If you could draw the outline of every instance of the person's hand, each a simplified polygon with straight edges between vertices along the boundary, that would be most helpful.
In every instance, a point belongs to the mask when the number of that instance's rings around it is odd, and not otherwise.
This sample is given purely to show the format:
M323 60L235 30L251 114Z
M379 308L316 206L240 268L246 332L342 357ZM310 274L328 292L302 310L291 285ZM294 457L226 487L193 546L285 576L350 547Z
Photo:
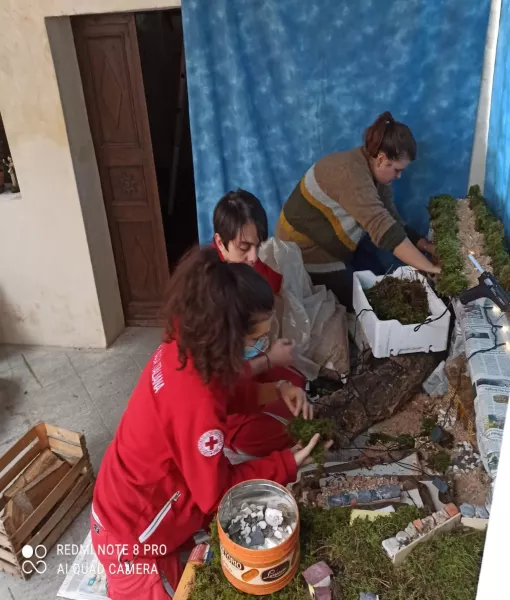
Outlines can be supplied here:
M320 438L320 434L316 433L309 442L307 446L303 447L301 442L299 442L290 450L293 452L296 463L298 467L309 464L312 464L314 461L310 456L312 452L316 446L319 442ZM324 446L325 450L329 449L333 445L333 441L330 440L326 442L325 441Z
M296 417L301 413L305 420L313 419L313 405L309 402L305 391L302 389L287 382L282 382L279 388L282 398L292 414Z
M282 338L276 341L267 352L267 355L272 366L273 365L283 367L288 367L292 365L294 357L293 355L294 351L295 343L287 339Z
M425 238L420 238L416 244L416 247L423 252L427 252L429 254L433 256L436 256L436 251L435 244L432 242Z
M439 265L440 260L437 252L435 244L431 242L425 238L421 238L417 243L417 248L423 252L427 253L431 257L433 264Z

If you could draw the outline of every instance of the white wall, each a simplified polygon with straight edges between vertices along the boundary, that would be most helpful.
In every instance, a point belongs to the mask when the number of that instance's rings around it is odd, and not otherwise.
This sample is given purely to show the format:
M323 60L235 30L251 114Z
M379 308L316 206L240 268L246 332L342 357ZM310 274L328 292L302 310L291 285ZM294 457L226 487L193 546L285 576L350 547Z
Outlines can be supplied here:
M115 268L97 170L69 22L68 15L169 8L181 5L178 0L3 0L0 4L0 109L21 188L21 196L0 195L0 342L102 347L114 339L122 329L124 324ZM46 17L65 17L47 21ZM57 81L55 65L60 73Z
M492 92L498 35L499 29L502 0L492 0L487 34L482 77L472 154L468 187L478 184L483 193L485 178L487 150Z

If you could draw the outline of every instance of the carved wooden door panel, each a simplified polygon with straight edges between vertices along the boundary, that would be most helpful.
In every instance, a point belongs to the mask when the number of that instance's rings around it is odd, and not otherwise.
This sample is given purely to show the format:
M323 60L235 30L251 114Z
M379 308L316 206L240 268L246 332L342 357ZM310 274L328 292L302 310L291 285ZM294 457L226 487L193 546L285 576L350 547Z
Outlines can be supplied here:
M161 213L139 54L134 15L129 14L77 17L73 19L73 28L89 120L97 158L126 322L137 325L153 325L158 324L169 272Z

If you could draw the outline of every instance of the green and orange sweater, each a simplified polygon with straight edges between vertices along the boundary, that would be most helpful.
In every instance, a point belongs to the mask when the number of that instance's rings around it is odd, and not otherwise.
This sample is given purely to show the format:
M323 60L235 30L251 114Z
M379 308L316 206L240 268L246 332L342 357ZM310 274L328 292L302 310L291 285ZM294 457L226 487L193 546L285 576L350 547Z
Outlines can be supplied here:
M391 186L377 183L374 179L364 150L360 147L349 151L334 153L323 158L310 168L291 194L282 210L275 235L282 240L294 242L300 247L306 269L311 273L328 272L344 269L352 257L365 231L376 246L392 252L407 237L415 244L421 236L403 224L394 204Z

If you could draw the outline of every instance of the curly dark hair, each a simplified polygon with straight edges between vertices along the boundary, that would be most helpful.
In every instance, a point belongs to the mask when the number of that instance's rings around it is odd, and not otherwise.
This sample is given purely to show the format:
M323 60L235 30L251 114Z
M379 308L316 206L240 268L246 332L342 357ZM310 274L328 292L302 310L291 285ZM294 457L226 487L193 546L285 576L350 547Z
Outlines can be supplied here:
M177 342L181 368L185 368L188 359L192 359L195 368L205 384L217 378L225 385L231 385L243 369L244 338L252 332L256 324L272 313L274 305L274 295L267 281L247 264L222 262L215 248L194 248L183 258L172 275L166 315L167 320L166 341Z

